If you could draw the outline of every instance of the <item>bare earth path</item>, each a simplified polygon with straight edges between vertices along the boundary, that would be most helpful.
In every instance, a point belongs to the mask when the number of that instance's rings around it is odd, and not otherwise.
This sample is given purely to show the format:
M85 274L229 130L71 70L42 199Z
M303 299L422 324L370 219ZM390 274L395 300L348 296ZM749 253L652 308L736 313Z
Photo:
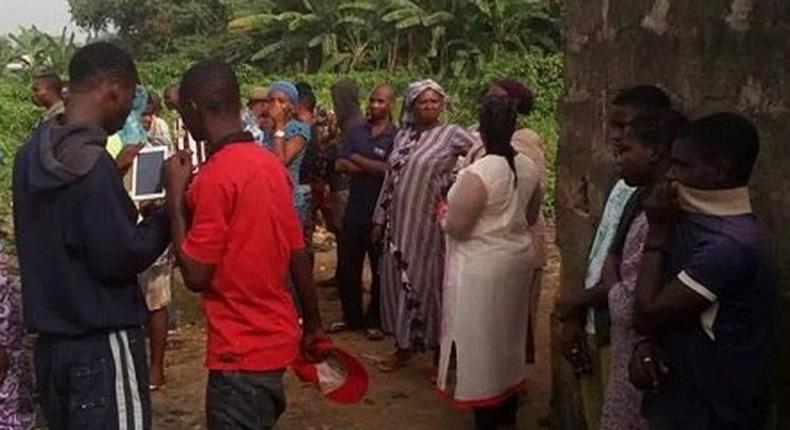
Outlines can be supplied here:
M288 409L277 426L277 430L426 430L441 429L464 430L474 428L471 412L457 411L437 395L429 380L431 371L430 356L421 356L416 359L413 365L393 374L380 374L370 360L366 361L371 379L371 384L367 397L360 404L349 407L341 407L324 400L313 387L303 384L290 372L286 378ZM168 350L167 385L163 390L152 395L154 410L154 429L168 430L205 429L203 406L206 372L203 367L204 337L200 323L182 328L177 342ZM548 414L550 396L549 315L557 285L558 267L556 252L552 247L550 263L545 278L539 313L537 365L530 369L528 395L523 397L519 417L520 429L538 429L538 420ZM362 357L387 355L393 346L390 340L377 343L367 342L359 332L332 337L336 343ZM326 322L336 321L340 315L340 303L334 288L321 288L320 293L322 313ZM316 270L317 280L328 279L334 271L334 253L317 253ZM194 300L180 291L176 294L180 304Z

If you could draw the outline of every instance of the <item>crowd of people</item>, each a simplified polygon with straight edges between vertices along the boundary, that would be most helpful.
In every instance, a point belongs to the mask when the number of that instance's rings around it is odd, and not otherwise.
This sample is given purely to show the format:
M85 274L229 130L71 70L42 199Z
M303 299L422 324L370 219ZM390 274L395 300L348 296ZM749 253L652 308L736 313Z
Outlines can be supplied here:
M397 372L417 353L433 353L436 388L458 408L474 410L477 429L515 429L519 394L525 388L527 364L534 363L536 314L547 251L541 207L546 165L541 137L518 119L532 111L534 92L515 78L501 78L488 85L480 101L478 123L471 127L445 122L449 94L434 80L415 81L405 90L399 117L395 115L398 90L384 82L373 89L363 114L358 85L345 78L331 87L333 110L319 105L311 85L281 80L253 88L244 101L233 68L215 60L197 64L163 92L164 106L172 111L173 122L163 119L161 98L141 87L132 57L109 43L92 43L77 51L69 66L68 94L57 76L44 74L33 81L33 101L46 112L16 157L13 184L15 229L21 279L8 272L8 259L0 247L0 394L0 427L32 429L35 419L34 391L50 429L150 429L150 392L165 385L164 355L172 319L172 270L179 268L186 288L201 295L207 330L206 420L209 429L271 429L286 408L283 374L297 358L321 360L316 345L343 331L358 331L371 341L394 338L394 352L376 365L381 372ZM612 189L592 246L585 288L564 287L556 306L563 350L580 379L589 429L757 429L765 418L773 289L758 227L749 202L748 183L759 145L756 129L744 118L727 112L689 121L656 86L639 86L621 91L611 104L608 132L621 177ZM343 320L323 324L313 277L313 235L319 221L337 237L337 287L342 306ZM128 172L136 156L147 146L167 146L171 154L161 171L165 198L135 202L130 198ZM366 258L371 271L370 298L365 300L363 275ZM34 360L24 346L25 330L35 334Z

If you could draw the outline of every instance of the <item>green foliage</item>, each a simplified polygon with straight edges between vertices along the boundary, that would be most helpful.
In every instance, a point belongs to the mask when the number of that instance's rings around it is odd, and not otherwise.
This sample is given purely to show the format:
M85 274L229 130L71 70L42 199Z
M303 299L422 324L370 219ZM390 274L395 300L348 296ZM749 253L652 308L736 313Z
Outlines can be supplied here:
M10 192L10 184L13 161L17 148L22 144L39 117L39 113L30 101L29 83L15 77L0 77L0 221L9 213L11 199Z
M222 52L228 59L243 60L256 64L270 71L308 72L325 71L349 72L359 70L372 70L405 68L445 76L459 75L474 76L481 72L487 61L496 61L503 54L523 54L533 52L557 52L560 45L562 5L561 0L419 0L304 0L240 1L231 2L234 18L229 22L230 36L238 40ZM253 44L237 43L243 40Z
M72 17L76 24L97 37L111 30L115 31L116 40L130 49L139 57L152 58L163 54L177 52L181 53L188 52L198 58L216 51L221 34L225 31L229 10L222 0L193 0L171 1L145 0L69 0Z
M7 71L6 65L15 64L18 68L14 71L24 78L29 79L36 74L51 72L63 76L66 72L69 60L77 48L75 42L75 35L64 28L60 36L56 37L43 32L34 26L29 28L20 28L16 34L10 34L6 37L0 37L0 76Z

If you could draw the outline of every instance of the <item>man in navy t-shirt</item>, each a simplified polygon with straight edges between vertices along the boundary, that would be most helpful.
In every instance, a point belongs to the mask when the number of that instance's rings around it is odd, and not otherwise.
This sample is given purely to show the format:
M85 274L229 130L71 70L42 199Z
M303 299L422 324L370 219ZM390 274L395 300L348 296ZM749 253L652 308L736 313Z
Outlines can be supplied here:
M391 106L395 91L389 85L380 85L370 94L367 121L350 129L338 153L336 170L351 174L349 199L344 216L339 245L344 251L340 254L338 270L339 289L345 321L333 324L331 331L351 330L366 328L369 340L380 340L384 337L380 329L378 266L379 252L371 240L372 217L388 166L387 161L393 145L395 129L391 122ZM363 313L362 286L362 274L366 253L372 268L372 297L367 313Z
M762 428L768 407L767 394L774 294L771 272L759 227L751 209L748 184L759 149L758 134L749 121L735 114L722 113L703 118L690 124L672 147L672 166L668 177L674 184L679 212L668 208L671 193L657 189L647 204L650 227L636 293L636 328L647 337L635 348L630 368L632 382L638 387L649 390L643 404L643 412L653 430L710 430L727 429L748 430Z

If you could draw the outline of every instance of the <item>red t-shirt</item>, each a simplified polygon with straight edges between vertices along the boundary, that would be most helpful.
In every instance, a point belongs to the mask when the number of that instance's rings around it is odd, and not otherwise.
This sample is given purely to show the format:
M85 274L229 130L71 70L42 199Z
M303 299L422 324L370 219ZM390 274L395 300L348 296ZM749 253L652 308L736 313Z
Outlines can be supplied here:
M296 311L286 283L291 252L304 246L303 235L292 201L292 186L287 172L279 160L253 142L228 144L208 159L188 189L187 204L193 216L192 223L181 250L195 261L215 267L211 291L203 294L203 307L208 327L207 368L214 370L240 370L261 371L285 368L298 356L299 334Z

